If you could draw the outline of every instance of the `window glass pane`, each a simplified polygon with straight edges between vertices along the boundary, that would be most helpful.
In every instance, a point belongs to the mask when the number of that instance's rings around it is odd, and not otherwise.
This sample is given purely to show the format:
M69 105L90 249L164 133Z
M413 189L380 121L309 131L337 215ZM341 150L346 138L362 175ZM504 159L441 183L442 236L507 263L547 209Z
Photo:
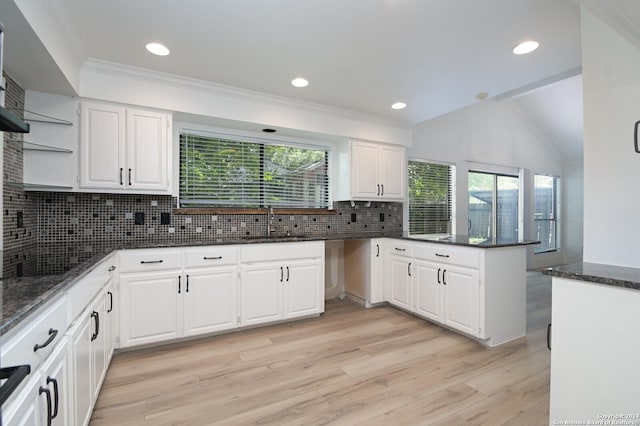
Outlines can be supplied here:
M324 208L328 206L328 179L327 170L328 150L278 145L272 145L184 133L180 135L180 204L184 207L262 207L266 206L307 208L312 207Z
M409 235L434 234L451 234L453 230L453 223L455 215L454 203L455 197L455 166L429 163L419 161L408 161L409 212Z
M535 246L535 253L542 253L558 250L557 224L558 218L558 184L559 180L557 177L540 175L534 175L534 196L535 200L534 213L534 222L535 230L534 238L542 243Z
M519 180L517 176L500 175L491 173L471 171L468 176L469 198L469 239L473 242L481 242L489 240L494 240L501 243L518 241L519 210L518 204L519 196Z
M519 209L518 210L519 190L518 177L498 175L496 178L497 182L497 218L496 233L497 241L504 243L517 241L518 237Z

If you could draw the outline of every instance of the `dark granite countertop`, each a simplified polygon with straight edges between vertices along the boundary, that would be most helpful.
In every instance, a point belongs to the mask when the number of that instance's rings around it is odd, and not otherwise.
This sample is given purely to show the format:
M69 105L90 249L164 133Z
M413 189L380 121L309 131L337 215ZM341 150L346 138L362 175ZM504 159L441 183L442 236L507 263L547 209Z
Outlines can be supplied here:
M640 290L640 268L635 268L593 263L577 263L575 264L565 265L541 270L542 274L548 275L555 277L571 279L637 290Z
M164 248L177 247L259 243L291 242L380 238L384 237L420 241L428 241L442 244L459 245L483 248L504 247L533 244L537 241L501 242L495 242L487 241L480 243L469 242L468 237L459 235L446 239L441 239L378 235L374 233L363 233L361 234L351 234L338 238L333 237L277 236L269 238L250 237L233 240L172 240L160 243L151 243L131 244L114 247L99 253L75 266L63 275L32 276L28 277L0 279L1 290L0 295L0 336L4 335L13 327L43 304L87 274L103 259L114 250L149 248Z
M541 241L529 240L521 240L493 239L481 241L470 240L469 236L465 235L452 235L450 236L416 236L402 237L403 239L419 241L424 241L445 244L463 246L482 248L487 248L510 247L514 246L539 244Z

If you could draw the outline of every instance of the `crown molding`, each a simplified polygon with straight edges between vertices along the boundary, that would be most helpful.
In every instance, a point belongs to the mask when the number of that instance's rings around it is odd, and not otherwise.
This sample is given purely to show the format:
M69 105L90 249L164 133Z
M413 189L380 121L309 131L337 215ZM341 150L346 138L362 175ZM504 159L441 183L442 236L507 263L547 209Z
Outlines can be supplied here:
M356 111L278 96L225 85L178 75L100 60L93 58L89 58L82 67L83 71L99 73L145 81L151 81L180 88L195 89L201 91L206 91L216 94L240 98L247 100L281 105L287 107L346 118L409 130L414 126L408 121L391 119L386 117L362 113Z

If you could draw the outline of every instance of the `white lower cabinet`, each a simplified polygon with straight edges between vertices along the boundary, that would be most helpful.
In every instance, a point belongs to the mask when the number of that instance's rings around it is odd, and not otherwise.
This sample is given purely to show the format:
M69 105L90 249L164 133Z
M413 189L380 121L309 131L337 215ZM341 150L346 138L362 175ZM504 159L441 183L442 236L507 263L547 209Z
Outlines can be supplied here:
M388 284L388 289L387 294L389 303L397 307L410 311L412 310L413 306L412 270L414 261L412 255L412 244L407 242L396 240L391 240L391 243L386 245L386 251L384 271L385 275L385 280Z
M66 339L62 339L40 368L32 372L27 376L28 382L21 392L15 399L14 403L3 407L3 426L17 426L28 425L39 426L52 425L65 426L71 424L70 417L70 405L68 383L69 374L68 363L68 348Z
M181 336L182 314L182 305L179 301L183 290L182 285L182 271L147 272L138 274L124 274L120 276L120 305L121 309L120 324L120 347L126 347L162 341L176 338Z
M81 426L89 424L93 406L99 394L109 364L108 351L108 341L112 336L107 332L109 319L106 312L105 294L102 290L69 330L68 334L70 341L72 358L70 366L72 371L71 390L73 397L73 413L76 425Z
M241 248L241 321L241 326L249 326L281 320L321 314L324 310L324 242L308 242L301 243L258 244Z
M477 270L449 265L444 265L416 259L415 264L415 297L413 310L416 314L441 323L458 330L475 336L479 336L478 324L479 320L479 279Z
M526 246L514 246L485 248L465 247L457 245L393 239L386 239L385 244L385 298L391 304L433 321L481 340L488 346L495 346L525 335L526 329Z
M324 307L321 263L315 260L310 261L292 261L285 264L277 263L258 264L243 267L241 291L241 325L246 326L318 314L322 312Z
M221 331L235 328L239 325L238 316L238 289L237 282L238 268L234 265L210 268L185 270L186 283L183 304L184 319L183 336L190 336Z

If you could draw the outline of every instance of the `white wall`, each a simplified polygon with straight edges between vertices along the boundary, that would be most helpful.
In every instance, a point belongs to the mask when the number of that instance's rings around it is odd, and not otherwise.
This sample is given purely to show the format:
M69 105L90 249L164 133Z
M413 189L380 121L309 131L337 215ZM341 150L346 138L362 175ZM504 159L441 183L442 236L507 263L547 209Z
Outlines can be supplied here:
M142 69L97 61L89 61L81 70L80 96L89 98L162 109L175 112L247 123L256 123L263 126L307 132L309 138L319 135L335 135L334 140L355 138L407 146L412 143L412 130L410 124L379 117L371 116L350 111L243 90L173 75L153 72Z
M414 129L414 142L408 153L409 158L444 161L456 164L457 172L456 228L458 234L467 234L468 210L467 174L470 169L504 173L517 173L519 169L523 169L525 208L530 211L533 175L537 173L560 176L564 174L561 154L557 152L552 144L526 118L519 107L509 100L488 100L419 124ZM536 268L563 263L565 247L559 252L545 255L533 255L533 248L530 247L527 268ZM524 217L524 238L530 238L532 223L531 212ZM570 234L563 238L565 243L574 237Z
M584 261L640 268L640 155L633 151L633 124L640 119L640 51L612 29L588 11L582 7L582 49L584 94Z
M561 208L564 213L564 220L562 226L562 244L565 250L564 257L565 263L569 263L582 262L583 254L584 200L584 165L582 160L565 163L561 194Z

